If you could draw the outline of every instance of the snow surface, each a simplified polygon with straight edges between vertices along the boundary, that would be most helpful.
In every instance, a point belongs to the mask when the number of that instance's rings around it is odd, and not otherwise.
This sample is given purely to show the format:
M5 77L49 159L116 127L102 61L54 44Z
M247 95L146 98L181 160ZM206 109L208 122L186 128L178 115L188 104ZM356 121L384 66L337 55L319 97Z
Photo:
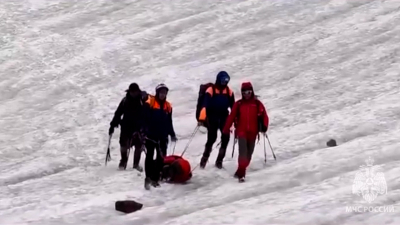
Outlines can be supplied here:
M36 224L41 225L82 224L158 224L400 224L400 152L400 93L400 0L251 0L247 1L183 0L2 0L0 4L0 206L0 224ZM215 149L205 170L195 169L192 183L182 186L163 184L161 188L145 192L142 177L136 171L116 171L119 159L118 130L112 140L112 161L105 168L104 163L110 119L130 82L138 82L143 89L151 93L159 82L165 82L170 88L169 99L174 107L174 125L179 138L176 150L181 153L196 124L194 113L199 83L213 81L219 70L226 70L232 77L231 85L238 98L241 81L251 81L267 108L271 119L269 137L279 160L275 163L267 147L268 164L264 166L263 143L258 144L245 183L239 184L232 178L237 160L231 158L231 141L225 163L226 170L217 171L213 165L216 155ZM353 178L370 155L382 167L389 191L369 205L363 198L352 193ZM186 155L194 168L198 165L206 137L198 133ZM132 199L145 204L141 211L125 215L114 210L114 201ZM395 212L346 212L347 206L395 206ZM329 138L335 138L340 145L332 148L325 147Z

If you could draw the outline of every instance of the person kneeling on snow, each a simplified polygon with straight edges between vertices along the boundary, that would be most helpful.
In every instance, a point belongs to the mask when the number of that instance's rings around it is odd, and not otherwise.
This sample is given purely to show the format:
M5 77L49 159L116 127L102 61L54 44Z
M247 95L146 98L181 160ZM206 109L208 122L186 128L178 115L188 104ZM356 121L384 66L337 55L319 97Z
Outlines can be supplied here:
M190 163L185 159L179 156L175 155L172 155L164 157L164 165L161 176L163 180L166 180L167 182L174 183L184 183L189 180L190 180L192 176Z
M269 119L264 106L262 102L257 99L254 93L253 87L250 82L246 82L241 85L242 98L235 103L231 113L228 118L223 131L225 134L229 134L231 126L235 121L235 135L238 139L239 150L238 167L235 175L242 183L246 174L246 169L250 163L255 146L257 137L259 132L263 133L267 132L269 121Z

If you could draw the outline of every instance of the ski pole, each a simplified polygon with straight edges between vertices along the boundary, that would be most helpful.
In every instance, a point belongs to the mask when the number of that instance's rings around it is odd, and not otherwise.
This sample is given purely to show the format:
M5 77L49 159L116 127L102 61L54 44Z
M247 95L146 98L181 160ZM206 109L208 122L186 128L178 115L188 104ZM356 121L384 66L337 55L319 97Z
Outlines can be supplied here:
M141 150L142 151L146 154L144 155L147 155L147 151L145 146L143 143Z
M233 159L234 155L235 146L237 142L237 138L235 136L232 150L232 157Z
M265 165L267 163L267 159L266 150L266 146L265 139L266 139L264 135L264 159Z
M173 149L172 154L174 154L176 146L176 142L174 142L174 146Z
M125 171L129 160L130 154L130 152L133 147L133 141L135 137L137 134L138 133L134 133L129 141L129 147L128 145L129 149L128 147L126 155L127 156L127 160L125 164ZM136 153L133 153L133 159L135 154ZM133 160L134 162L134 159Z
M112 133L111 135L110 133L109 138L107 150L105 162L105 166L106 166L108 161L111 161L110 150L111 141L112 137Z
M147 151L145 143L146 137L142 134L140 134L141 149L141 151L143 151L147 156Z
M129 149L128 147L127 154L127 160L124 167L125 171L129 160L129 159L131 147Z
M273 149L267 134L265 136L267 139L268 140L271 151L276 162L276 157Z
M191 136L190 137L190 138L183 152L182 152L181 156L182 158L184 154L187 150L190 144L194 138L194 137L199 129L199 125L198 127L197 125L193 132Z

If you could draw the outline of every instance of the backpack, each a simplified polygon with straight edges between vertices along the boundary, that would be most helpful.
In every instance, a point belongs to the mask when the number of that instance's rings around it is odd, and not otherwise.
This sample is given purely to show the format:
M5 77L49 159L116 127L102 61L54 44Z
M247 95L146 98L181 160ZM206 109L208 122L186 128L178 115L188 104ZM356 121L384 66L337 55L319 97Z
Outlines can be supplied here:
M258 125L258 131L262 133L265 133L267 131L267 127L264 125L263 116L261 113L258 113L257 117ZM235 123L235 125L238 121L239 116L240 118L240 109L241 101L243 100L238 100L238 105L236 114ZM259 111L261 102L258 100L257 96L256 97L255 95L257 108Z
M198 100L197 98L196 115L196 119L199 123L198 119L200 115L200 113L202 109L204 104L204 100L206 93L207 89L210 87L212 87L213 93L215 93L215 87L213 83L208 83L204 84L201 84L199 89ZM224 90L228 90L228 96L229 94L229 87L225 87L227 88Z
M201 84L199 90L197 102L196 113L196 118L197 122L200 115L201 110L203 106L204 98L205 98L206 90L210 87L214 87L214 84L212 83L208 83L204 84Z

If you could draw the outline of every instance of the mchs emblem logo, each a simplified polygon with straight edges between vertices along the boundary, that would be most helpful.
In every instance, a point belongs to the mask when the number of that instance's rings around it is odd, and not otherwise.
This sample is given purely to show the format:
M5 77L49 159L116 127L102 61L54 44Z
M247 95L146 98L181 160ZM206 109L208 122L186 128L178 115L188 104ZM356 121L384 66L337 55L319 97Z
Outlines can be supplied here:
M357 172L353 183L352 190L353 194L360 195L369 203L371 203L376 199L378 195L383 195L387 194L387 184L383 172L381 172L381 166L373 165L374 161L370 156L366 161L366 165L360 166L361 170Z

